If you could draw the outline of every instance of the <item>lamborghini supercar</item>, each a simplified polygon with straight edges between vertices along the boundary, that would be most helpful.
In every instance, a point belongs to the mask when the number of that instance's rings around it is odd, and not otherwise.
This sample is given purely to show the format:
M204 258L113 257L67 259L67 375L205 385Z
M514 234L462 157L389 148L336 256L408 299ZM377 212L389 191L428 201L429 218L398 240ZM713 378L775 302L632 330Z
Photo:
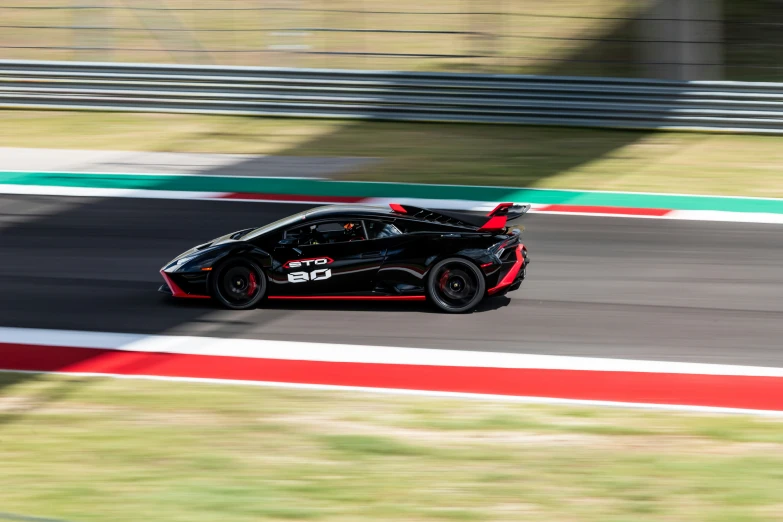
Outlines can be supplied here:
M520 240L520 230L507 224L529 210L529 206L502 202L486 216L462 212L437 211L393 203L389 208L358 206L326 206L305 211L264 226L236 231L188 250L160 269L165 283L159 290L178 298L213 299L229 309L251 309L265 299L380 300L429 301L442 311L456 313L472 311L484 298L502 295L517 289L525 278L529 260L527 250Z

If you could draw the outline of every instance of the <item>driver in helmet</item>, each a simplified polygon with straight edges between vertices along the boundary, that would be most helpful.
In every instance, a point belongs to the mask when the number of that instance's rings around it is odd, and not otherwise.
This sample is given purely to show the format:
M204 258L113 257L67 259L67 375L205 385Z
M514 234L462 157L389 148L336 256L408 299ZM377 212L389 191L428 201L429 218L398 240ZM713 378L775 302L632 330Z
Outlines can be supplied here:
M349 241L356 240L364 239L362 231L362 227L360 222L349 222L344 225L343 229L345 234L349 237Z

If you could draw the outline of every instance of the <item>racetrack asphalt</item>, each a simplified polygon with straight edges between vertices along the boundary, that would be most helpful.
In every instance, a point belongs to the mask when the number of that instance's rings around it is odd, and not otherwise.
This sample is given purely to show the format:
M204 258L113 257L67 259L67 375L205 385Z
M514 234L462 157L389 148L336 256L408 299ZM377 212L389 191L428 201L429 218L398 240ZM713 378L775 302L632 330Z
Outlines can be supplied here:
M781 269L783 226L533 214L524 218L524 239L533 259L521 289L505 297L488 300L477 312L466 316L435 313L424 303L396 303L274 302L248 312L225 311L205 301L176 301L155 291L162 282L158 270L164 263L190 247L236 229L266 223L306 208L301 205L207 201L0 196L0 326L252 338L372 345L397 346L773 366L783 366L783 273Z

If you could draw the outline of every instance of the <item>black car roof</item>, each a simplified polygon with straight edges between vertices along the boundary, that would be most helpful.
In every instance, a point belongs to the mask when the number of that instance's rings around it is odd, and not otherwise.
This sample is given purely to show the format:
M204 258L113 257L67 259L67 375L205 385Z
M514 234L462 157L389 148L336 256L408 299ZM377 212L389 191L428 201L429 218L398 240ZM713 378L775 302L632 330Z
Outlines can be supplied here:
M311 220L340 216L347 217L355 217L382 216L392 214L391 209L386 207L374 207L354 205L332 205L326 206L318 207L289 216L272 223L259 227L243 238L245 241L271 232L289 226Z
M379 217L392 215L398 219L404 219L468 229L478 229L487 221L487 217L472 215L464 212L436 211L410 206L404 206L405 211L401 213L393 210L389 207L350 205L334 205L314 208L304 213L302 220L327 219L334 216L363 218L370 217Z
M244 239L251 239L278 229L309 221L341 217L350 218L359 218L392 216L396 219L403 219L435 224L451 226L465 230L476 230L486 221L486 217L479 217L463 213L439 211L437 212L410 206L406 207L412 213L402 213L393 211L390 207L339 204L317 207L292 215L270 224L260 227L247 235Z
M354 205L331 205L313 208L305 212L305 219L318 219L335 215L358 216L374 215L379 216L391 214L392 212L389 207L381 207Z

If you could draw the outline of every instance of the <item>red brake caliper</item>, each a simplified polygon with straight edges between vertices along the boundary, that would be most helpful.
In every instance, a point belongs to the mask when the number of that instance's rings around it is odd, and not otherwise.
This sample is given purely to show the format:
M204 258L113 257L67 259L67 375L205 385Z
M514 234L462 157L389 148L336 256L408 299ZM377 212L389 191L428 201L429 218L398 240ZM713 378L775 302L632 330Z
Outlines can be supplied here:
M442 290L445 290L446 286L447 281L448 283L448 278L450 274L450 270L446 270L448 271L444 272L439 281L440 286Z
M251 271L249 275L248 296L253 296L257 288L257 283L255 274Z

